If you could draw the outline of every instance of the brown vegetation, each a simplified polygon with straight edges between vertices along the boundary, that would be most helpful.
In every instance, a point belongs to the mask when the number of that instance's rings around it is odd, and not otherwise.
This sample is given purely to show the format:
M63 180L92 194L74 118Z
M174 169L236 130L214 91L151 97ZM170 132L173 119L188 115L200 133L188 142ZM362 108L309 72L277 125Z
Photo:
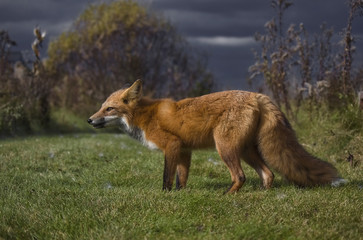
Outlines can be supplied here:
M321 103L327 103L330 107L337 108L353 102L359 89L363 87L361 75L357 69L352 69L353 38L351 35L353 19L358 13L362 13L363 1L359 0L349 0L349 15L346 30L345 28L342 44L332 42L332 37L334 33L332 29L327 28L325 24L321 24L321 32L313 37L309 36L308 32L302 23L297 28L293 23L284 32L283 23L283 16L286 10L292 5L292 1L284 0L271 0L272 6L276 11L276 17L265 24L266 31L265 34L256 34L256 41L261 42L261 53L255 52L256 62L249 70L251 83L258 76L262 76L267 88L271 93L279 106L283 106L288 114L291 114L291 106L290 100L295 98L298 108L303 99L309 99L310 110Z
M0 134L12 134L16 132L29 132L34 124L46 127L50 119L50 111L49 98L52 87L52 82L47 72L44 68L40 60L40 55L39 50L41 47L41 42L36 38L33 44L33 49L36 56L36 60L33 65L33 70L29 70L22 62L13 63L9 58L11 52L11 48L17 44L12 40L6 31L1 31L0 38L1 51L0 60Z

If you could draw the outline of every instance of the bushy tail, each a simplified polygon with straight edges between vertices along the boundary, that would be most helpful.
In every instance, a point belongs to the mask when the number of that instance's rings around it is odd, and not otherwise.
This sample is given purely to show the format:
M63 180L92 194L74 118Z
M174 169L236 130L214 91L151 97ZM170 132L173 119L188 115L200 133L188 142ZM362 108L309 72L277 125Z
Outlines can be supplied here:
M260 94L256 96L259 103L261 113L258 138L258 142L259 150L267 163L276 170L286 177L286 179L300 186L312 186L319 185L332 184L343 181L338 175L337 169L329 163L321 160L308 153L298 142L295 134L284 114L271 101L269 97Z

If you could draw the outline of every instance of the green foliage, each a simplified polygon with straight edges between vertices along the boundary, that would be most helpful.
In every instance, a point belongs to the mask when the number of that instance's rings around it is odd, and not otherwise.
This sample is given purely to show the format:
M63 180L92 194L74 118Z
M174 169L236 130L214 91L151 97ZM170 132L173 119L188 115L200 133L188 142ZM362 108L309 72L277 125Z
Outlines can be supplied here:
M329 126L333 128L338 128L344 131L355 133L359 134L363 132L362 112L356 104L346 104L345 108L339 109L332 109L330 105L324 104L312 108L310 101L304 101L299 107L301 111L299 111L296 117L298 125L302 123L317 125L323 125Z
M307 105L302 105L301 110L297 116L298 122L294 122L295 127L297 130L297 135L307 149L308 150L324 159L334 163L343 163L351 166L347 173L342 173L343 178L348 178L355 174L355 170L358 166L362 167L363 159L363 151L361 147L363 139L363 126L361 122L362 116L362 112L357 110L356 106L348 106L345 111L333 111L325 106L318 109L312 110L315 112L310 112L310 107ZM352 160L348 157L352 155Z
M30 133L39 128L47 129L50 119L50 108L48 98L49 90L43 80L35 76L29 75L19 79L6 76L3 79L3 84L0 88L0 135L22 135Z
M254 170L242 163L248 180L239 193L232 195L221 195L230 184L230 177L227 169L221 161L215 151L197 151L193 155L190 177L187 189L179 191L163 192L161 188L163 165L162 153L148 150L125 135L105 134L86 134L37 137L0 141L0 238L11 239L169 239L359 239L362 231L362 218L360 209L362 209L362 167L363 153L361 147L363 143L362 133L347 138L349 132L340 127L338 123L322 117L319 121L310 121L308 116L301 112L302 121L297 127L298 135L306 148L311 152L335 165L343 177L349 180L348 184L339 188L325 187L300 189L287 183L278 175L272 189L263 191L259 186L260 182ZM358 163L353 168L345 159L347 149L354 157L354 161Z
M340 111L335 111L334 118L335 122L341 122L343 128L349 131L360 132L362 132L363 128L363 123L362 119L363 119L362 111L358 109L360 108L354 104L347 104L346 108L345 108Z
M24 133L30 131L30 123L23 105L16 99L12 99L11 101L3 101L3 99L0 99L0 103L4 103L3 104L0 108L0 136L3 135L13 135L20 132Z
M73 31L66 32L62 33L56 41L51 42L48 49L49 59L48 67L53 67L69 59L69 55L84 48L84 45L90 45L97 44L96 41L105 36L109 36L111 34L118 34L120 23L124 29L124 31L131 32L145 24L148 16L146 14L145 9L141 7L136 3L129 1L119 1L110 3L109 5L105 3L98 5L90 5L78 18L74 23ZM156 28L159 25L154 18L154 22L146 23L151 25L156 24ZM78 32L78 30L82 30L82 32Z

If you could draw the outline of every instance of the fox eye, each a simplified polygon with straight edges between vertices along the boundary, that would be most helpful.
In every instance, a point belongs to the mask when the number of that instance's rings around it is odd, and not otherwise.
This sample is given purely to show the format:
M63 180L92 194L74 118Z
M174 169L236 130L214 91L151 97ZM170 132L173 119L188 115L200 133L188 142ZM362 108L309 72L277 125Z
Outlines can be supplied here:
M110 111L114 109L113 107L109 107L105 110L109 112Z
M128 104L128 100L127 99L123 99L123 103L126 104Z

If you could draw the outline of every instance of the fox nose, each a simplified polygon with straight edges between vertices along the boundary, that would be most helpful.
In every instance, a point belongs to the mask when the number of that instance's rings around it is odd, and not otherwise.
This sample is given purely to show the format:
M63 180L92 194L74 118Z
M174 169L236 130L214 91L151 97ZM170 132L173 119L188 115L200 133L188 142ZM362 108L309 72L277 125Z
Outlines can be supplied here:
M93 120L92 119L88 119L87 121L90 125L91 124Z

